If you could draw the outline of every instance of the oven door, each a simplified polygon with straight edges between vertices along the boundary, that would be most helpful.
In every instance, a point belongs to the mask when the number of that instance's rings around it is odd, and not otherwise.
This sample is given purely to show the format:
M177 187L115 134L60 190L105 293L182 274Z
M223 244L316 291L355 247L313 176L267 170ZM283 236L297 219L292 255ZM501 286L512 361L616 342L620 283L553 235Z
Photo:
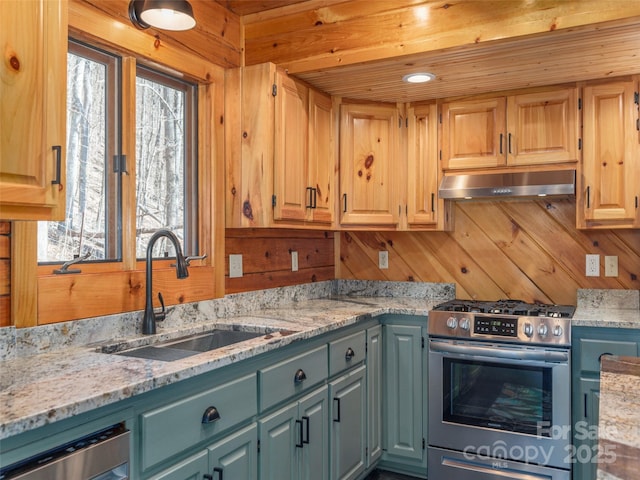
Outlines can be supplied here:
M570 455L571 432L570 425L570 357L568 349L536 347L506 344L431 338L429 342L429 445L492 458L503 458L534 464L570 469L567 459Z

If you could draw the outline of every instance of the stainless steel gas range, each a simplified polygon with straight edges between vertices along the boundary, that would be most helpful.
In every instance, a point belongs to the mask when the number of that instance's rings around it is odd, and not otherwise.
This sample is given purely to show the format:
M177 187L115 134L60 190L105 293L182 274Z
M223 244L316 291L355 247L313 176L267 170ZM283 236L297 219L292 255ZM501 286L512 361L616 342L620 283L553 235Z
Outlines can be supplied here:
M429 349L428 357L429 385L428 475L430 479L477 480L536 479L569 480L571 475L570 355L571 321L575 308L571 306L531 304L515 300L503 300L492 302L454 300L437 306L430 312L428 321Z

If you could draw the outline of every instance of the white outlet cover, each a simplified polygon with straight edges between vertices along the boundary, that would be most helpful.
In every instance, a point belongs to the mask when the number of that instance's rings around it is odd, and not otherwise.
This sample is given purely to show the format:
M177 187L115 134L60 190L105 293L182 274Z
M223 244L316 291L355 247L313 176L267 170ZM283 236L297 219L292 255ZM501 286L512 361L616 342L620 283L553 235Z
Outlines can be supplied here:
M242 254L229 254L229 278L238 278L243 276Z
M599 277L600 273L600 256L597 254L586 254L586 264L585 275L589 277Z
M618 256L605 256L605 277L618 277Z
M379 268L382 269L387 269L389 268L389 264L388 251L379 251Z

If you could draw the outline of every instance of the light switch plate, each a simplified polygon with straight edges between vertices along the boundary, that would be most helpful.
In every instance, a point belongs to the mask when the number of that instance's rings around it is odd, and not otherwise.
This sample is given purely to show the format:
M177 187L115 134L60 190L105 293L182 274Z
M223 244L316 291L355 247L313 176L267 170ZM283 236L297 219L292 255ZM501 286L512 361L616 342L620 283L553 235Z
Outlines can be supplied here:
M379 251L379 268L382 269L387 269L389 268L389 264L388 251Z
M605 256L605 277L618 277L618 256Z
M238 278L243 276L242 254L229 254L229 278Z

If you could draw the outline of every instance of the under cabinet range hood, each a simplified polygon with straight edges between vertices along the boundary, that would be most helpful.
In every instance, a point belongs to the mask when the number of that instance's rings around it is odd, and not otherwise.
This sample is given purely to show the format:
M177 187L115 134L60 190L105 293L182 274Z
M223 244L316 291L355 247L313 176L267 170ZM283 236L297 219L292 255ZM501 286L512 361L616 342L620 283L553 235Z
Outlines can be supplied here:
M445 199L459 199L530 196L565 195L575 194L575 170L555 171L519 172L507 173L444 175L439 190L439 197Z

